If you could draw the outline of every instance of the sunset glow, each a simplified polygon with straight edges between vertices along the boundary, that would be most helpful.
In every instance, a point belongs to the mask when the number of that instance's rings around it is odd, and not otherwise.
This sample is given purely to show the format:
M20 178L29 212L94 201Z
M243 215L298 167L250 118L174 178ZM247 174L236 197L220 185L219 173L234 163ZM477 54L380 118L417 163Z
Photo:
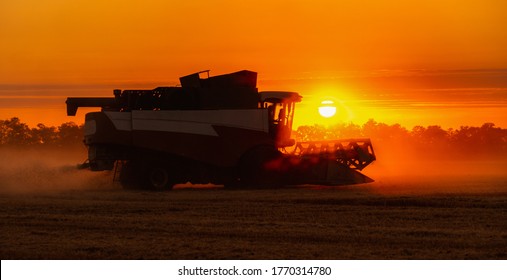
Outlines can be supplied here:
M491 122L507 128L507 37L504 30L507 25L507 2L498 0L474 0L470 1L436 0L414 2L398 0L376 1L334 1L330 0L306 1L234 1L226 0L204 1L119 1L5 0L0 3L0 102L0 120L16 116L33 126L40 122L56 125L66 121L83 122L83 117L69 118L65 116L65 98L69 96L111 96L113 88L138 89L177 85L180 76L207 69L214 75L246 69L259 72L259 90L288 90L298 92L304 97L296 112L295 125L341 122L363 123L371 118L388 123L399 123L406 126L438 124L447 128ZM338 99L335 117L324 119L315 110L323 95Z

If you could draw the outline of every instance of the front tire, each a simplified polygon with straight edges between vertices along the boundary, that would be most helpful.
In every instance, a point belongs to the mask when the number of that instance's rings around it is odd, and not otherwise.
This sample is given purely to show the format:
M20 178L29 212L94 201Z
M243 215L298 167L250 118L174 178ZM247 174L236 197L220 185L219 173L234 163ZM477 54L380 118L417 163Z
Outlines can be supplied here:
M274 188L282 186L282 179L280 166L282 155L276 148L269 146L259 146L246 153L242 158L239 165L239 185L243 187L262 188Z
M165 190L172 189L172 188L174 184L171 180L169 172L167 168L161 167L154 167L149 170L148 175L148 183L151 189L159 191Z

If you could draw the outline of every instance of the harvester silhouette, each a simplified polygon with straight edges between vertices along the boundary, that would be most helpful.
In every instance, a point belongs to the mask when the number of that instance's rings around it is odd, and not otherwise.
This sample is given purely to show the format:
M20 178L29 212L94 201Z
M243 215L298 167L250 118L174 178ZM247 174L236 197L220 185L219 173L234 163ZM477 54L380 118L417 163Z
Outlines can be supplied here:
M181 182L223 184L228 187L243 186L269 187L282 185L313 184L340 185L371 182L372 180L359 172L376 159L370 139L348 139L314 142L295 142L291 137L295 106L302 98L298 93L281 91L257 91L257 73L246 70L209 78L209 71L200 72L180 78L181 87L158 87L152 90L114 90L114 98L67 98L67 115L75 116L78 107L100 107L102 111L85 114L84 143L88 149L88 160L82 167L95 171L114 170L115 177L126 187L136 186L154 189L169 189ZM207 77L201 77L204 72L208 73Z

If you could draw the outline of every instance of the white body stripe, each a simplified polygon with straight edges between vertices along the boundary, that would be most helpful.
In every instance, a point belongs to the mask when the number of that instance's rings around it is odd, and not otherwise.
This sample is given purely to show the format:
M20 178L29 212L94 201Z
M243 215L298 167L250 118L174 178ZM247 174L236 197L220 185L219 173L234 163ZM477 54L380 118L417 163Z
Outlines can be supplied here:
M188 122L165 120L155 119L157 120L149 119L134 119L133 126L133 130L159 131L164 132L173 132L193 134L213 136L218 136L217 132L213 128L211 124Z
M104 112L113 123L116 129L118 130L131 131L132 129L132 116L131 112L116 112L106 111Z
M85 121L84 130L84 135L87 136L92 135L96 133L96 121L94 120L87 120Z
M174 132L214 136L218 136L212 125L231 127L267 132L269 128L268 123L268 114L266 109L252 109L248 110L194 110L190 111L184 110L148 111L137 110L130 112L104 112L112 121L116 129L129 131L134 130L144 130Z

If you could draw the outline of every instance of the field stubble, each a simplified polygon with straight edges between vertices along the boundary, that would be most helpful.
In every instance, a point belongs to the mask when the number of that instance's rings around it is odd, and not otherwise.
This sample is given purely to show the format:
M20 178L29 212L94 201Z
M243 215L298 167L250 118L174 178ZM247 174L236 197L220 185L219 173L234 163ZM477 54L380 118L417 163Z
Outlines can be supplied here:
M0 199L0 223L1 227L0 254L1 259L507 259L507 186L505 177L444 178L440 179L403 181L396 177L385 177L372 184L339 187L305 186L263 190L227 190L217 186L179 186L174 191L160 193L122 190L116 185L101 183L100 188L92 184L96 179L79 184L70 184L73 188L13 192L12 188L2 189Z

